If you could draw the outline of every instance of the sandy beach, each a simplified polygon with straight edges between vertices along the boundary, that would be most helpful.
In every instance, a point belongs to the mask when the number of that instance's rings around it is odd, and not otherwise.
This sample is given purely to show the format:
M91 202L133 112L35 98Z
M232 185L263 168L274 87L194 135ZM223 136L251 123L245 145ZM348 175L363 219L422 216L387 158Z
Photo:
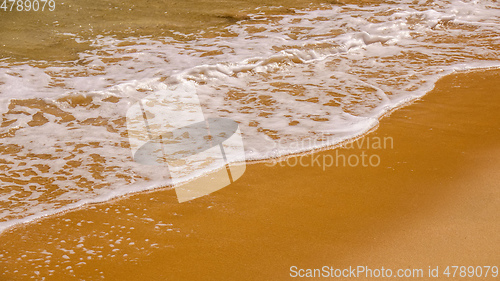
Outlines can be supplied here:
M498 280L500 263L500 142L500 2L488 0L381 1L365 0L256 0L124 1L54 0L0 1L0 235L0 281L31 280L304 280L379 280Z
M498 184L500 177L500 70L480 70L471 72L455 73L439 80L434 89L421 99L384 117L377 129L360 139L392 138L393 144L380 149L369 147L338 148L302 155L306 167L294 164L293 158L283 159L271 167L271 162L248 164L246 172L238 181L210 195L182 204L176 202L174 189L166 189L137 194L100 204L96 204L15 227L1 234L0 280L184 280L291 280L291 267L306 268L365 266L372 268L422 269L426 275L429 267L443 269L447 266L498 266L500 255L500 192ZM322 167L306 161L313 155L322 159L327 155L360 155L364 152L381 160L379 165ZM448 279L441 275L436 280ZM370 280L360 277L352 280Z

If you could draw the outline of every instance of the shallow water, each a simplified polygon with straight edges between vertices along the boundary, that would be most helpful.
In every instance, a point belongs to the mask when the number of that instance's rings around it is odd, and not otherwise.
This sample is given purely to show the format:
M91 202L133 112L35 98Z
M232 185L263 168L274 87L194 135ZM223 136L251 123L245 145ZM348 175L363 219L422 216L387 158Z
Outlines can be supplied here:
M119 1L95 8L91 2L64 2L54 14L44 13L30 17L4 12L0 21L5 28L1 30L0 91L2 122L0 129L0 179L2 186L0 197L0 228L90 202L103 201L127 193L171 184L161 170L135 163L131 156L126 124L126 111L134 103L152 93L195 88L206 117L225 117L238 121L245 145L246 159L265 159L336 144L372 129L384 113L431 90L438 78L455 70L499 66L500 22L500 5L494 1L404 1L397 3L314 3L307 7L294 2L269 5L265 2L168 2L165 7L153 2L141 2L132 8ZM185 181L201 173L189 171L184 176ZM200 171L207 172L220 167L213 163Z

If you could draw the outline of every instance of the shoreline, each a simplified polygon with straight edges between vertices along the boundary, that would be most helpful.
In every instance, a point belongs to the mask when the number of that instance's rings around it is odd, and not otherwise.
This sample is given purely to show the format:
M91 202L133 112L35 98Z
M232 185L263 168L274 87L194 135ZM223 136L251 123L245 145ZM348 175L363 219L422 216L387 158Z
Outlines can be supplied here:
M455 69L450 65L450 69L437 78L430 90L421 95L410 97L399 102L393 107L377 116L377 121L374 126L356 136L350 137L333 144L325 145L320 147L308 148L301 151L283 154L279 156L262 159L251 159L245 161L245 165L263 164L271 162L284 162L290 158L307 156L313 154L333 150L341 149L348 144L355 143L359 140L375 132L379 127L382 120L390 117L390 115L399 110L411 105L425 97L435 89L436 85L440 80L452 75L473 73L479 71L491 71L500 70L500 66L489 65L484 66L468 67L464 69ZM85 202L76 202L57 210L48 210L43 212L43 214L36 214L26 217L12 220L13 224L8 221L0 222L0 237L4 233L14 229L18 226L34 223L41 220L62 215L68 212L84 209L97 204L104 204L118 200L124 200L128 197L144 193L148 193L166 190L173 190L177 186L168 185L154 184L149 187L133 191L125 191L118 195L106 195L104 199L84 199ZM221 167L182 182L178 187L183 185L188 184L201 178L216 173L221 170L225 169L225 167ZM230 164L237 165L242 165L238 162ZM2 224L8 225L2 228ZM148 184L138 184L142 186Z
M41 249L54 253L46 267L40 266L37 270L57 269L61 265L72 267L67 271L60 269L52 273L55 281L72 275L96 278L100 276L130 281L141 274L150 278L171 277L177 280L191 280L209 272L219 280L233 280L239 276L272 277L276 280L287 279L289 266L313 267L319 264L351 265L362 262L373 265L413 266L431 262L435 265L460 262L472 262L471 258L480 258L482 263L493 262L498 252L497 221L498 200L495 184L500 164L495 157L500 154L498 118L499 112L493 110L500 100L498 80L500 69L454 73L441 78L429 94L393 112L381 121L377 129L363 137L391 135L395 140L395 149L383 151L383 166L374 168L352 167L330 169L327 174L319 169L299 167L267 167L262 163L250 164L240 180L212 194L185 204L176 204L173 189L159 189L137 193L80 208L11 228L0 234L5 251L0 261L5 276L13 276L14 268L25 272L44 264ZM326 156L342 148L312 152ZM24 254L30 254L30 258L11 263ZM65 251L77 252L68 256Z

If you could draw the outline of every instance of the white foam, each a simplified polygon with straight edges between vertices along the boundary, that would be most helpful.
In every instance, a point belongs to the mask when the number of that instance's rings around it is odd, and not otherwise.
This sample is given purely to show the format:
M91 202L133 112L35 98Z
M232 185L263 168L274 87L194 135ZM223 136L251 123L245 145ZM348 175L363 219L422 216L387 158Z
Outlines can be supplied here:
M11 185L0 199L10 207L1 213L0 229L93 202L100 202L132 192L154 188L167 184L162 173L132 162L129 149L121 144L128 141L125 127L113 123L126 115L129 106L149 93L191 85L194 81L205 116L228 117L238 122L244 139L247 159L266 159L328 146L365 133L378 124L379 117L389 110L423 95L432 89L439 78L456 70L500 66L497 49L500 42L500 20L498 3L491 1L452 1L440 0L428 6L426 0L416 4L412 1L361 7L353 5L327 7L317 10L298 11L294 14L271 16L256 14L229 27L227 32L236 35L231 37L204 38L200 34L196 40L180 41L172 39L127 38L133 45L108 37L98 36L93 43L95 50L83 53L77 62L48 63L44 62L14 63L0 62L0 97L5 113L10 99L45 98L76 118L80 125L63 122L61 116L43 114L50 122L38 127L29 127L28 122L39 109L18 105L26 114L10 113L3 116L17 120L1 130L18 129L13 137L3 139L3 145L23 145L17 155L52 154L52 159L32 157L25 167L15 155L3 155L10 169L6 176L28 169L36 171L37 175L53 179L59 193L54 194L43 184L30 184L31 195L18 200L11 196L21 192ZM56 99L80 93L93 98L93 104L100 107L72 107ZM95 154L101 156L109 169L96 176L93 167ZM186 175L182 180L188 180L214 169L210 167ZM104 118L109 125L98 125L82 122L91 118ZM82 179L94 181L93 189L84 188L74 183ZM79 167L67 168L68 159L83 163ZM104 102L110 96L121 97L118 103ZM99 146L77 146L91 141L98 142ZM50 168L45 172L39 170L36 165L45 165ZM56 178L63 171L70 172L65 178ZM34 176L22 176L27 180ZM218 55L209 55L219 50Z

